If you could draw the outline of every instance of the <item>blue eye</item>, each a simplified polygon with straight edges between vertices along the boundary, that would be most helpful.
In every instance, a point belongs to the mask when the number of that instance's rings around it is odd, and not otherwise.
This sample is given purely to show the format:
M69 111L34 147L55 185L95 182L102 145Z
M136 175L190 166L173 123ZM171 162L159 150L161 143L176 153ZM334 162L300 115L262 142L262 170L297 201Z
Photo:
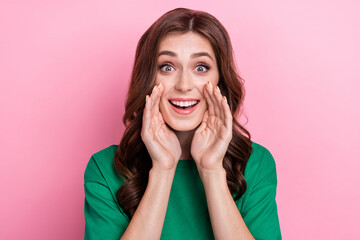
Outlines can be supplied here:
M170 65L166 64L165 64L163 65L162 65L158 68L161 68L159 69L165 72L169 72L175 69Z
M210 67L206 65L202 64L195 67L197 68L194 69L199 69L196 71L200 72L204 72L208 71Z

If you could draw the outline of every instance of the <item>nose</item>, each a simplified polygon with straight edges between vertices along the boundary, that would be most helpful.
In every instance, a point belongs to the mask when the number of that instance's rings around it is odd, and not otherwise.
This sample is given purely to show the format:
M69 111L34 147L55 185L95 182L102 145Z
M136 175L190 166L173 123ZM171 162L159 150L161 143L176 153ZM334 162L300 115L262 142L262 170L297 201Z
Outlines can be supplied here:
M191 76L192 75L185 72L186 71L181 71L176 82L175 87L177 90L185 92L187 91L191 91L193 87L193 80Z

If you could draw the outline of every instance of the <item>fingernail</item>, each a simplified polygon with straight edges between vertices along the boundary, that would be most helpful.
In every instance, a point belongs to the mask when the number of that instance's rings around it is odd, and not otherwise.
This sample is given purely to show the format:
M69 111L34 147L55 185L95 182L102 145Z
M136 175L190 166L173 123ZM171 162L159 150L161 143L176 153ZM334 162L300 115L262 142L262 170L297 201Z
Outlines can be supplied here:
M148 101L149 95L146 95L146 103Z
M227 98L225 96L223 97L226 103L227 103Z
M210 81L208 81L208 83L212 89L212 85Z
M217 90L218 90L220 94L221 92L218 86L217 85Z
M161 83L157 86L159 87L163 84Z

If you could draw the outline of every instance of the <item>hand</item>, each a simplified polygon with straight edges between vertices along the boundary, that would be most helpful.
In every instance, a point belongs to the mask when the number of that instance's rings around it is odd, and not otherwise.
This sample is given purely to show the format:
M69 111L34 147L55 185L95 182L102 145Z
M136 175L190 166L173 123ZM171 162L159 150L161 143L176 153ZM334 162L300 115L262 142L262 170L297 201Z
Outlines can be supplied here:
M208 104L208 109L205 111L202 122L198 129L195 131L191 145L191 154L197 165L198 170L214 170L223 169L222 163L229 144L232 138L232 113L225 97L222 96L218 87L214 89L209 81L204 87L204 95Z
M147 95L147 98L143 114L143 120L141 134L142 139L148 151L153 163L153 168L157 168L161 170L167 170L176 169L177 163L181 155L181 147L177 137L174 132L167 127L159 110L159 104L161 96L163 92L164 88L161 83L157 86L155 86L150 96Z

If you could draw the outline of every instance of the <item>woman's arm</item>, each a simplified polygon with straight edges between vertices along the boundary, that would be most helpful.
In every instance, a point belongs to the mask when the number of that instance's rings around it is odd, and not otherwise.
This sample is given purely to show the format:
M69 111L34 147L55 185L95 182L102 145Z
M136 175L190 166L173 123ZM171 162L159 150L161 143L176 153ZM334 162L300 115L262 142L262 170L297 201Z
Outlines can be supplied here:
M247 175L245 174L247 181L247 189L243 196L242 211L242 215L232 197L226 182L226 173L224 169L216 171L206 171L199 168L199 173L203 183L207 200L209 212L214 234L217 239L253 239L282 240L276 202L277 177L275 161L273 157L269 151L262 147L256 146L255 154L250 157L247 166Z
M225 97L221 95L220 87L213 88L210 82L204 86L204 95L208 104L208 109L205 113L201 125L196 131L193 138L191 146L191 153L197 166L199 174L204 186L208 206L213 232L216 239L254 239L246 225L232 197L227 185L226 176L226 172L223 166L223 159L225 155L232 137L232 133L233 117L229 106Z
M213 232L216 239L254 239L247 227L232 197L226 182L226 172L224 168L219 170L207 171L200 171L199 173L204 186L208 206Z
M142 139L147 149L152 160L152 168L149 173L149 180L144 194L134 214L134 215L121 239L126 239L130 240L137 239L160 239L164 222L170 194L172 184L178 160L181 154L181 149L180 144L175 134L167 127L159 110L159 102L164 89L162 85L160 84L153 88L151 95L146 97L141 134Z
M166 211L169 199L171 187L175 173L175 169L161 170L158 166L154 166L150 169L148 183L146 187L145 192L133 217L129 220L128 216L124 213L123 209L118 206L116 200L116 191L112 192L103 174L111 181L114 176L107 173L105 164L112 164L111 157L114 153L107 149L107 152L103 152L102 155L98 154L96 156L92 156L87 165L84 176L84 180L85 200L84 205L85 227L85 240L96 240L100 239L104 240L127 239L159 239L162 231ZM109 159L109 163L103 163Z
M164 222L172 185L176 168L181 152L180 144L175 134L166 126L159 108L159 104L164 88L161 83L154 87L151 95L146 97L141 134L142 139L147 149L152 160L152 168L149 173L149 180L144 194L126 230L121 239L131 240L136 239L160 239Z
M170 192L176 168L172 170L161 170L156 168L152 168L149 173L149 179L147 187L138 207L125 232L121 238L121 240L145 239L160 239L164 222L170 194Z

